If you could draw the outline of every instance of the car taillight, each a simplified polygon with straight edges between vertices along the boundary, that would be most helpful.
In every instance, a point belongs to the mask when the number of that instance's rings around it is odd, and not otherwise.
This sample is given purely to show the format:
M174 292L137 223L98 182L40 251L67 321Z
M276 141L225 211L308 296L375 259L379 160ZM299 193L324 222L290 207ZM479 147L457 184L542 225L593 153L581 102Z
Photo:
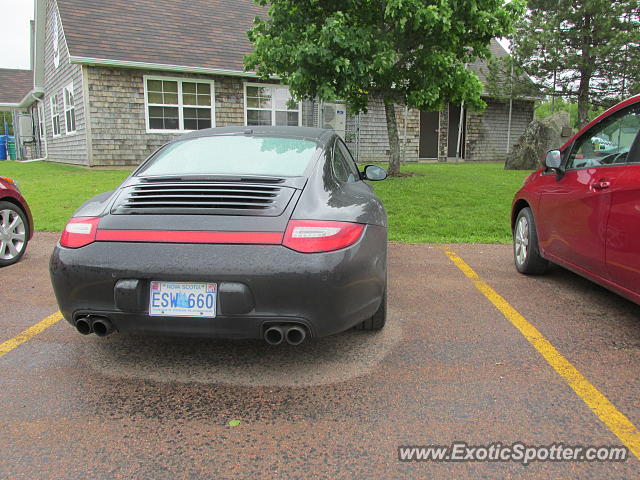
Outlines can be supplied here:
M69 248L79 248L94 242L96 238L96 234L100 218L96 217L79 217L70 219L63 232L60 241L60 245Z
M362 224L332 221L290 220L287 227L282 245L299 252L306 253L315 253L332 251L344 248L356 243L360 238L366 226Z

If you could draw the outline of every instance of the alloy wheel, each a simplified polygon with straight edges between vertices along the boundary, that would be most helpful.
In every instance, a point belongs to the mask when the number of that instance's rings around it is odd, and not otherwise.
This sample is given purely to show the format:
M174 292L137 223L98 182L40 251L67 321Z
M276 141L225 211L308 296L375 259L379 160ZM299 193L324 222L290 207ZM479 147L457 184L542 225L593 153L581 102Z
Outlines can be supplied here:
M0 259L7 261L12 260L20 255L26 246L26 228L23 219L16 211L9 209L0 210Z
M522 216L518 221L515 234L515 254L518 265L523 265L527 259L529 247L529 224L526 217Z

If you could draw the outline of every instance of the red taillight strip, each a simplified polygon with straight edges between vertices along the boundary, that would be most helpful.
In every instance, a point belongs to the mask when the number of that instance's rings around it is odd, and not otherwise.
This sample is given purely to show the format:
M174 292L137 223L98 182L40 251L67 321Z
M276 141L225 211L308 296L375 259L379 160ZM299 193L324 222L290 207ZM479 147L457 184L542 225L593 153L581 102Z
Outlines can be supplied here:
M216 232L194 231L117 230L97 230L96 241L131 242L170 243L210 243L214 244L218 243L239 244L282 244L283 233L273 232Z

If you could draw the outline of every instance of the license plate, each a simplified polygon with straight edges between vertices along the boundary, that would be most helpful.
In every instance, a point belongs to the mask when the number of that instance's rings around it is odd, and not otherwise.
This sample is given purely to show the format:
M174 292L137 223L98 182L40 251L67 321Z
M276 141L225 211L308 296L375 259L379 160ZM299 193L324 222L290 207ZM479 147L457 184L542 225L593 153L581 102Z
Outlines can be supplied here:
M154 316L174 316L214 318L216 314L217 283L209 283L173 282L151 281L150 284L150 292L149 315Z

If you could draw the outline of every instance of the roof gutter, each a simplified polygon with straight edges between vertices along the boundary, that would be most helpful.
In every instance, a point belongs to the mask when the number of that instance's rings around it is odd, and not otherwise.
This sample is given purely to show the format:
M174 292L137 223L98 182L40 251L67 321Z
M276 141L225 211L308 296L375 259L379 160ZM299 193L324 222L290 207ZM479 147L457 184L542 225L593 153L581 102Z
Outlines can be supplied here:
M0 103L0 108L18 109L22 109L27 108L37 101L39 96L44 95L44 91L41 87L36 87L29 91L20 102L16 103Z
M161 70L166 71L195 73L220 75L229 76L258 78L257 72L251 72L201 67L188 66L131 61L77 56L70 56L69 60L71 64L79 64L128 68L151 70Z

